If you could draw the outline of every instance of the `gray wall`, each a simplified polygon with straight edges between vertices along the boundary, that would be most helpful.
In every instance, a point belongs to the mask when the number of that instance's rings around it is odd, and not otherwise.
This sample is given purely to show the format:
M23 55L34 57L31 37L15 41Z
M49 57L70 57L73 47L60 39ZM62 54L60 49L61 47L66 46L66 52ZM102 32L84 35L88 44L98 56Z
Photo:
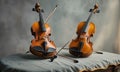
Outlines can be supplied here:
M119 25L120 15L120 1L118 0L73 0L39 0L41 5L45 12L43 15L45 20L51 11L52 11L56 4L60 4L59 5L56 11L52 17L50 18L48 22L51 26L52 30L52 34L51 39L54 40L58 48L62 46L68 41L72 39L76 38L76 34L75 34L78 23L82 21L85 21L89 15L89 9L93 7L96 2L99 4L101 12L98 14L92 15L94 16L90 19L95 23L96 27L96 32L93 38L91 38L94 44L94 50L103 50L105 51L118 53L116 42L118 42L117 39ZM37 13L33 12L32 9L38 0L0 0L0 57L3 57L11 54L18 53L25 53L29 48L30 42L33 38L30 32L30 28L33 23L34 22L38 20L38 16Z

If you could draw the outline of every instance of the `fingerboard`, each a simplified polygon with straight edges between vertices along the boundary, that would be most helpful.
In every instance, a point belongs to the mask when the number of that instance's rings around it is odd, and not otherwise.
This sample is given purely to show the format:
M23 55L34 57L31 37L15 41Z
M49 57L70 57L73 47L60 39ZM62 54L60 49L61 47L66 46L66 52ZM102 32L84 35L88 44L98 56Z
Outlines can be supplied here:
M43 17L40 11L39 14L39 25L42 32L45 32L46 30L45 25L44 27L44 22Z

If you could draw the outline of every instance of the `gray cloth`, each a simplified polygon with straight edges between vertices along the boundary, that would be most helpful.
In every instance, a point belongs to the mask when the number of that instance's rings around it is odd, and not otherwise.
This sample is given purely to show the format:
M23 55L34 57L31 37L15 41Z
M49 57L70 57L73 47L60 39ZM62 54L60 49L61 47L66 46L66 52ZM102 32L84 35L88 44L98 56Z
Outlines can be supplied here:
M103 52L103 54L98 54L93 52L93 54L87 58L76 58L69 54L68 51L69 50L62 50L57 58L52 62L50 62L50 59L42 59L31 54L19 54L11 55L7 57L1 59L0 62L0 70L3 72L76 72L85 70L89 70L91 71L99 69L104 69L108 67L110 65L116 65L120 64L120 55L112 53L107 52ZM75 59L79 61L79 63L75 63L69 58Z

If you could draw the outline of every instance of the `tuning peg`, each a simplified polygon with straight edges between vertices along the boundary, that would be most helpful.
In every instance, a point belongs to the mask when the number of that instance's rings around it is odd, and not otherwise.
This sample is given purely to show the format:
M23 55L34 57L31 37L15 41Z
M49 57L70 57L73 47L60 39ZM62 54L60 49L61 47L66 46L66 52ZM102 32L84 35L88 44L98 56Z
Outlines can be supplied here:
M96 13L100 13L100 10L97 10Z
M94 6L94 9L97 9L99 6L97 2Z
M44 11L45 10L41 9L41 12L44 13Z
M32 11L36 11L34 7L32 10Z
M92 12L93 10L94 9L90 9L89 12Z

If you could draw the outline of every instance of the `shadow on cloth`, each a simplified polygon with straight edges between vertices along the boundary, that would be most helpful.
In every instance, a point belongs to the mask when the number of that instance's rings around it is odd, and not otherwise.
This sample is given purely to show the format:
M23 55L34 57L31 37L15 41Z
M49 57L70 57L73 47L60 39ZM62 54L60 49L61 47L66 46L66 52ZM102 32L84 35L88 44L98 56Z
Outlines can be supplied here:
M44 58L39 57L32 54L15 54L18 56L24 59L33 60L44 60Z
M69 53L69 49L67 48L64 49L57 55L61 56L73 58L79 58L72 55Z

